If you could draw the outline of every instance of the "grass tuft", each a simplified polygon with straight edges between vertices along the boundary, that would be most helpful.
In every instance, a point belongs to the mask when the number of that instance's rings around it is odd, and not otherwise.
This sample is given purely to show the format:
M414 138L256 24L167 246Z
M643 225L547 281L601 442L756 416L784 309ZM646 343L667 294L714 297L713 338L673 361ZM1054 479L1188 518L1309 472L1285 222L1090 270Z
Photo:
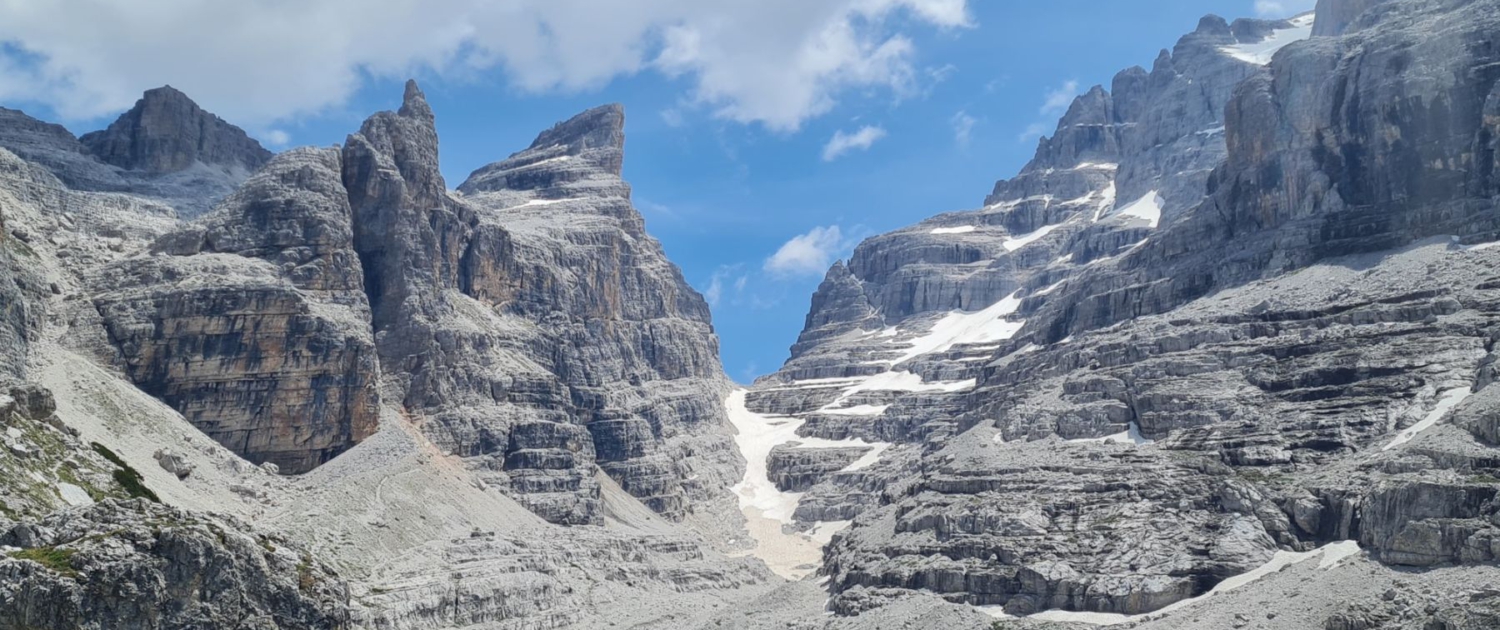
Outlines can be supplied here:
M72 568L71 560L75 554L76 550L51 547L40 547L21 550L9 554L11 558L33 561L67 577L77 577L77 572Z
M161 503L159 497L144 484L143 476L137 470L130 466L111 450L97 442L92 442L90 447L119 468L112 475L114 479L127 493L131 498L144 498L157 503Z

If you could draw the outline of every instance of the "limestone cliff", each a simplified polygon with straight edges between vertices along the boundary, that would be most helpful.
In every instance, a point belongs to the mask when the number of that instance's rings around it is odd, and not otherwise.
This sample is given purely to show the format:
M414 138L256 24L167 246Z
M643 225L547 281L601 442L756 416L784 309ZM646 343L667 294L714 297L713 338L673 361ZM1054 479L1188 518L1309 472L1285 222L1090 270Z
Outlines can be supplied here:
M1022 615L1051 608L1138 615L1193 597L1282 553L1352 539L1390 566L1494 563L1493 443L1484 438L1491 405L1494 258L1485 244L1500 236L1493 178L1496 3L1393 0L1381 3L1332 3L1331 14L1274 22L1205 20L1148 71L1132 68L1078 99L1020 176L998 183L980 211L946 214L861 244L848 264L831 269L788 364L749 393L752 410L802 418L801 436L891 443L878 464L835 472L802 496L795 518L799 526L858 517L825 554L837 611L856 613L920 591Z
M151 249L91 273L94 303L130 377L143 389L178 409L209 436L256 463L272 462L288 473L307 472L373 433L377 425L379 370L359 263L354 247L349 206L340 178L340 155L334 151L304 149L282 154L260 171L214 213L161 237Z
M774 585L762 564L714 552L743 534L727 488L741 475L720 401L727 389L706 305L648 235L622 178L624 116L619 106L599 107L543 133L532 148L496 165L526 175L450 192L438 172L434 115L413 83L399 111L376 114L341 148L290 150L248 172L203 145L159 138L120 153L140 157L126 166L104 163L64 130L7 109L0 118L0 340L4 374L36 378L58 392L55 415L33 410L31 385L0 386L0 467L12 472L0 486L0 528L17 533L0 543L0 625L128 627L138 619L164 627L584 627L697 618L729 599L756 596ZM177 173L150 173L148 166L177 159L155 154L193 155L193 165ZM205 173L222 173L234 189L182 184ZM174 509L111 502L129 496L155 497ZM137 579L151 585L127 598L110 589ZM230 514L280 532L262 536ZM348 575L326 572L324 558Z

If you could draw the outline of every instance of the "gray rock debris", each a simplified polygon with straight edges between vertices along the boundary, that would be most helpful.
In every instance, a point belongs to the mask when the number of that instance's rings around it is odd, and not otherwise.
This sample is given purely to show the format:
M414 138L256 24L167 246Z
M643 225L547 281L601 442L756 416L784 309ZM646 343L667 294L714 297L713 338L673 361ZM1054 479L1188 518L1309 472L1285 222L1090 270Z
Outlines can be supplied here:
M199 515L140 500L122 502L111 500L80 510L59 513L37 522L17 525L0 537L0 544L21 548L0 560L0 626L46 630L82 628L154 629L171 628L244 628L248 630L333 629L350 628L347 587L336 574L284 539L254 532L248 525L221 517Z
M187 461L185 457L168 449L159 449L153 453L153 457L164 470L175 475L179 479L185 479L190 476L195 466Z

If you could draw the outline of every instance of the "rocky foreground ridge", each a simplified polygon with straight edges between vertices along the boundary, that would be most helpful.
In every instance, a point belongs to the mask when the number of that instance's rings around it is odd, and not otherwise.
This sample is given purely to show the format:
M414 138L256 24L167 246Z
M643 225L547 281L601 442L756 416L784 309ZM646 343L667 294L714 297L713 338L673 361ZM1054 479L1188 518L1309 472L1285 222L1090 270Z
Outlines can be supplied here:
M1210 15L1147 69L1133 68L1078 98L1021 174L997 183L978 210L945 214L867 241L829 271L786 366L744 391L723 376L707 306L648 234L622 177L626 117L618 105L584 111L451 189L439 171L436 114L413 82L396 110L374 114L340 146L272 153L172 88L153 90L109 128L77 138L63 128L0 108L0 627L40 628L851 628L1171 628L1480 629L1500 625L1500 391L1494 387L1500 268L1496 140L1500 135L1500 3L1492 0L1321 0L1316 15L1230 22Z

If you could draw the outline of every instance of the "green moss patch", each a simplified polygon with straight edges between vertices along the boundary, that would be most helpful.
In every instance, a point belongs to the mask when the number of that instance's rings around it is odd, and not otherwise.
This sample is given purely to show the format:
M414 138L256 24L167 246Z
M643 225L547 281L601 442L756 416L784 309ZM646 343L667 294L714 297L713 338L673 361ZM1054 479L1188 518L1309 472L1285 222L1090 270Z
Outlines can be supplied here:
M111 450L99 443L93 441L90 447L119 468L112 475L115 481L133 498L144 498L157 503L161 503L159 497L152 491L144 485L143 477L137 470L130 466Z
M40 547L17 551L9 554L11 558L33 561L46 567L51 570L69 577L76 577L77 573L72 567L71 562L76 550L53 547Z

